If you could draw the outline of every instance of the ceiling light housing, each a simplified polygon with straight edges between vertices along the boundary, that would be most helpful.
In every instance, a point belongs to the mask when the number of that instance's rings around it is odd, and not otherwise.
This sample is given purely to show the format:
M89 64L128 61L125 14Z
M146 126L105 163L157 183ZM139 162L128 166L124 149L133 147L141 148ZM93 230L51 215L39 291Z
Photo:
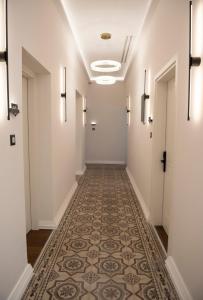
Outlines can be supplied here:
M121 68L121 63L113 60L100 60L92 62L90 66L93 71L102 72L106 73L119 71Z
M106 40L112 39L111 38L111 33L104 32L106 33L101 33L100 35L101 39Z
M104 85L111 85L116 83L116 78L112 76L97 76L99 77L95 77L95 80L97 84Z

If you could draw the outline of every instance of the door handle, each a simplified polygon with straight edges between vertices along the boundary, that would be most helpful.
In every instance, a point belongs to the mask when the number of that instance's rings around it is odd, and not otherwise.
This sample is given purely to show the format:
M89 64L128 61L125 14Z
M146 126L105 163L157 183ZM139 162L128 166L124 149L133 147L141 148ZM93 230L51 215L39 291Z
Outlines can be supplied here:
M163 153L163 159L162 157L161 162L163 165L163 171L165 174L166 170L167 156L167 152L165 150Z

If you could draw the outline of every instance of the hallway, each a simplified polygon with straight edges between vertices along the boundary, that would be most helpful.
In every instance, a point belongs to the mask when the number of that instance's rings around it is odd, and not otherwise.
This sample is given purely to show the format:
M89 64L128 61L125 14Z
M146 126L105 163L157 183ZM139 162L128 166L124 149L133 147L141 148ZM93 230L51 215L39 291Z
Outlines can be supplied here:
M169 299L173 300L178 299L172 283L165 268L165 256L150 225L146 221L130 182L124 166L114 165L88 165L85 175L80 178L78 187L63 217L59 226L54 232L34 268L34 275L24 295L23 299L43 300L48 299L101 300L122 300L129 299L133 300L140 299L150 300L155 299Z
M203 300L203 154L203 0L15 0L0 0L0 242L0 300L57 300L73 299L132 300Z

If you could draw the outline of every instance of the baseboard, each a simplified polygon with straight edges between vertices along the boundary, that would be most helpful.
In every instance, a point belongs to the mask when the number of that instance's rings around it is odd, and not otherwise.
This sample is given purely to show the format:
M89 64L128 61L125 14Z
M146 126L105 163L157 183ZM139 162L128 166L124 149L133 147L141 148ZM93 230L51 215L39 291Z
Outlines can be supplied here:
M15 286L9 296L7 300L20 300L23 294L24 293L27 286L32 277L33 273L33 269L31 265L29 264L27 264L24 270Z
M84 175L84 174L86 170L86 164L83 169L76 172L76 175L80 175L78 176Z
M182 277L179 271L175 262L171 256L168 256L165 263L168 271L175 286L181 300L193 300L193 299Z
M140 192L130 171L127 166L126 170L129 177L129 178L134 190L140 204L144 213L146 220L149 221L150 217L150 213L148 208Z
M48 221L40 221L38 224L38 229L52 229L52 230L56 229L59 224L64 213L68 205L76 190L78 185L75 181L71 189L68 193L60 207L53 221L54 222Z
M38 229L47 229L54 230L56 227L55 222L47 221L39 221L38 225Z
M101 160L96 160L94 161L86 161L87 164L114 164L125 165L126 164L125 161L115 161Z
M61 219L63 216L67 207L68 207L68 205L76 190L78 185L75 181L71 189L68 193L65 199L59 209L54 220L55 226L56 226L55 229L58 226L61 220Z

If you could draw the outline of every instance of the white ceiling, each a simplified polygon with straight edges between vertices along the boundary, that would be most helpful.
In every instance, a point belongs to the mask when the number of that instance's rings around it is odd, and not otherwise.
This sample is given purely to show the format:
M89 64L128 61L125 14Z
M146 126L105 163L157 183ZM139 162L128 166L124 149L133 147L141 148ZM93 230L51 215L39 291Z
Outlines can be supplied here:
M133 48L135 47L136 39L140 31L149 7L150 0L61 0L72 30L77 42L86 68L90 78L103 74L91 71L90 66L91 61L107 59L116 60L121 62L122 55L126 38L128 36L132 36L132 42L130 48L129 54L125 63L122 63L121 71L112 73L115 76L124 77L128 68ZM102 40L99 35L103 32L110 32L112 36L111 40ZM108 73L107 75L112 75Z

